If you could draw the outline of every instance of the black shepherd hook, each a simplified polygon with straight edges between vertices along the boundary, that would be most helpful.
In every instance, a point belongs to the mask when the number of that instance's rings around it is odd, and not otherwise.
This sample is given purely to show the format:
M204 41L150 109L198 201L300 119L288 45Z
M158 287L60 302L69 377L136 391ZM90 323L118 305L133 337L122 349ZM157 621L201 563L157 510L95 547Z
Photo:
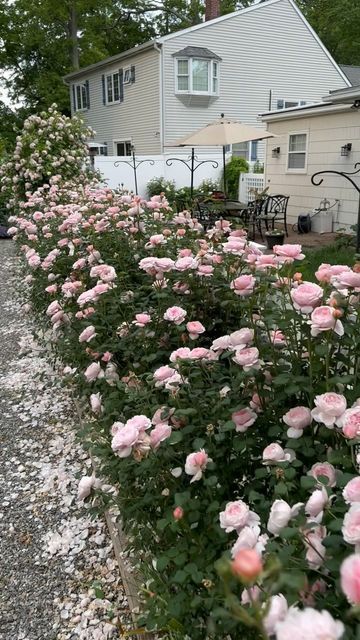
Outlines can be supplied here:
M191 175L190 194L191 199L193 196L193 192L194 174L197 169L202 165L206 163L212 163L213 168L217 168L219 163L213 160L208 160L198 161L198 159L194 152L194 148L192 148L191 155L188 159L188 161L180 158L170 158L166 160L166 165L171 166L174 161L180 162L184 164L190 171ZM195 162L197 163L195 167Z
M350 182L359 194L357 225L356 253L359 253L360 249L360 188L350 176L358 175L360 172L360 164L359 162L354 165L355 171L351 172L344 172L333 170L326 170L318 172L312 175L311 179L312 185L318 186L323 183L323 178L316 180L320 175L331 174L338 175L344 178Z
M136 161L135 152L133 149L132 153L132 157L131 161L122 160L120 161L116 161L114 164L115 168L119 166L119 164L125 163L133 169L134 175L135 190L135 194L138 195L137 171L138 167L142 164L145 163L149 163L150 165L154 165L155 161L151 159L147 159Z

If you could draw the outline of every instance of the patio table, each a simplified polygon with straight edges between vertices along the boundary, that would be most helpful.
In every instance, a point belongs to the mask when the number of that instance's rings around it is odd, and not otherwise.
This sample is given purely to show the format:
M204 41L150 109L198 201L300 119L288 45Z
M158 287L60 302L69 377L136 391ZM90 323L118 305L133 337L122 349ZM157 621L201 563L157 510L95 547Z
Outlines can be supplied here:
M240 217L244 214L242 213L248 209L248 205L239 201L231 200L219 200L215 201L213 200L206 204L213 211L220 214L223 213L229 216Z

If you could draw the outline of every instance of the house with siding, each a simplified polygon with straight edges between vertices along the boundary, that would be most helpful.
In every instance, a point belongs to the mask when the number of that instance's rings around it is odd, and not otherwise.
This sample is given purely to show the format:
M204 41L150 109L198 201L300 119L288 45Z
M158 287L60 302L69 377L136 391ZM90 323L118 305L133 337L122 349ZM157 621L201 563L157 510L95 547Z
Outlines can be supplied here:
M262 115L263 122L277 137L267 143L264 183L272 194L279 193L289 195L288 215L290 222L296 222L298 215L309 212L314 216L313 225L317 231L319 214L314 211L320 207L327 210L327 221L332 223L333 230L348 229L357 222L359 203L359 194L351 183L344 177L331 173L320 176L316 182L323 178L321 185L313 185L311 179L314 174L321 171L331 171L350 173L355 171L354 165L360 162L360 83L359 85L333 91L316 104L302 106L281 111L273 111ZM360 189L360 172L351 177Z
M159 38L69 74L64 78L70 89L72 113L80 113L86 122L96 130L96 138L92 143L102 155L129 155L133 146L138 155L173 152L170 144L225 114L227 118L237 119L254 126L266 126L258 121L258 114L267 110L287 108L319 101L323 95L331 89L341 89L350 85L350 81L333 59L304 17L293 0L269 0L217 18L218 0L208 0L207 20L200 24ZM233 145L232 152L252 160L264 160L264 146L262 142Z

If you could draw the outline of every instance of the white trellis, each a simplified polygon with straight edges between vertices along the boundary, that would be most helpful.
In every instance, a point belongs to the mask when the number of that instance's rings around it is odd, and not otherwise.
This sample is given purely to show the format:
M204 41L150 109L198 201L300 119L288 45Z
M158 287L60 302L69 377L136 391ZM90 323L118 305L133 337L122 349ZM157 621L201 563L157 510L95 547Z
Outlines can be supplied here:
M265 183L264 178L264 174L252 173L241 173L239 179L239 201L246 203L252 199L250 191L253 189L257 189L259 191L263 191Z

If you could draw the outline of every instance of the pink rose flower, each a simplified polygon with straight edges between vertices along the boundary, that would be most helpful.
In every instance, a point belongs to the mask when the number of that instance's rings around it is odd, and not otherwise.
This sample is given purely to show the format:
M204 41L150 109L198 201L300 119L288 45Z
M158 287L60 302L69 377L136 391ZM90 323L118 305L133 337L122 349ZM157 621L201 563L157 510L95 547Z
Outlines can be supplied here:
M190 348L186 347L180 347L171 353L169 358L170 362L176 362L179 358L179 360L184 359L191 359L191 352Z
M101 413L103 410L103 408L101 400L101 395L102 394L99 393L95 394L91 394L90 397L90 402L91 410L95 413Z
M232 359L234 362L242 366L243 366L244 371L248 371L252 368L259 369L260 367L259 357L259 353L258 349L254 347L244 349L236 351L236 355Z
M169 307L166 311L163 316L164 319L177 325L181 324L184 320L187 314L186 310L182 309L183 308L176 306L172 306L174 307Z
M88 382L92 382L98 378L100 378L104 377L104 373L99 363L95 362L94 362L89 365L84 373L85 378Z
M337 425L342 428L342 431L345 437L349 439L360 438L360 406L355 406L349 409L348 409L340 416L336 422Z
M180 271L184 271L192 269L197 269L198 265L198 261L195 259L190 255L191 256L186 256L178 258L178 260L176 261L174 266L175 270Z
M164 365L156 370L153 374L153 377L155 381L156 381L155 386L161 386L168 380L177 372L174 368L167 366L169 365Z
M241 432L242 433L246 432L249 427L254 424L257 418L257 414L249 408L245 408L232 413L232 420L235 424L235 428L237 432Z
M58 286L55 284L51 285L50 285L45 288L45 291L50 294L56 293Z
M112 439L111 447L114 452L118 457L123 458L127 457L131 454L133 446L135 445L139 437L139 432L137 428L133 426L126 424L117 430L115 434Z
M79 341L80 343L85 342L90 342L97 334L95 331L95 327L91 325L90 325L83 330L79 336Z
M237 278L230 283L230 288L233 289L235 294L243 297L247 297L253 294L256 281L255 277L248 275L242 275Z
M316 396L314 401L316 406L311 412L313 419L318 422L322 423L327 427L331 429L333 428L336 421L346 411L346 398L342 395L331 392Z
M214 266L202 264L198 266L197 271L197 275L205 277L210 277L212 276L214 271Z
M307 314L311 313L317 305L318 306L323 296L323 289L319 285L309 282L305 282L292 289L290 294L295 308L302 313Z
M149 314L145 313L135 314L135 320L132 322L136 325L135 326L143 328L144 327L149 323L151 322L151 317Z
M246 582L255 580L263 570L263 566L261 558L255 549L243 549L238 552L231 564L231 569L233 573L241 579Z
M325 477L327 480L326 486L333 487L336 485L336 471L334 467L330 463L326 462L320 462L314 464L308 473L311 476L317 480L321 476ZM323 482L318 480L318 486L322 487Z
M324 561L326 553L326 548L322 543L324 538L326 534L326 530L322 527L318 527L313 531L311 531L305 534L304 538L304 542L306 550L306 560L310 568L310 569L317 570L321 567Z
M175 264L173 260L169 258L163 257L165 258L156 258L154 259L155 263L155 269L163 273L166 272L173 270Z
M190 339L197 339L199 335L206 331L205 327L199 322L197 321L191 321L186 324L187 332L188 330Z
M253 342L254 336L254 330L247 328L243 328L230 334L229 339L230 337L230 347L236 350L244 347L249 344Z
M184 515L184 510L181 508L183 507L177 506L173 511L173 516L176 521L177 519L177 521L182 519Z
M289 449L284 449L277 443L270 443L263 451L262 457L265 464L269 464L288 461L289 462L295 459L295 454L293 450Z
M190 350L190 358L194 360L216 360L217 358L216 354L214 354L211 350L201 347L196 347Z
M341 584L341 588L350 604L355 605L360 605L360 554L352 554L343 561L340 568Z
M342 265L332 265L323 263L319 267L315 274L316 278L321 282L325 282L329 283L332 277L341 273L345 271L350 271L350 267Z
M116 279L117 275L115 269L111 266L103 264L92 267L90 271L90 277L99 278L104 282L109 283Z
M306 257L302 252L302 246L298 244L286 244L282 245L276 245L273 247L273 251L278 258L278 262L281 264L285 262L287 263L291 263L295 260L302 260Z
M353 503L348 512L345 514L342 528L342 532L344 540L348 543L356 546L356 551L360 550L360 503Z
M200 451L189 454L186 459L185 466L185 473L189 475L193 476L190 483L200 480L206 467L212 460L205 451L206 450L201 449Z
M96 481L94 475L90 476L83 476L80 481L78 485L77 498L79 501L83 500L90 495L92 489Z
M324 610L321 612L311 608L307 608L300 610L293 606L289 610L284 620L275 624L276 640L340 640L344 634L345 628L342 622L334 620L330 614Z
M286 501L277 499L272 504L267 525L267 529L271 533L276 536L281 532L281 530L287 526L291 518L297 516L303 503L298 503L291 507Z
M267 534L260 535L260 526L252 524L251 526L247 525L241 529L237 540L231 550L231 554L234 558L240 550L245 549L254 549L261 555L265 549L267 544L268 538Z
M230 335L225 335L227 336L222 336L214 340L211 346L211 350L215 351L224 350L229 348L231 344Z
M285 598L282 594L278 594L270 597L270 605L267 611L267 613L263 620L263 624L266 631L269 636L275 635L276 624L284 620L288 612L288 606L287 602Z
M311 412L309 408L302 406L291 408L282 418L284 422L289 428L287 431L287 436L290 438L297 439L301 437L303 433L303 429L311 424L312 420Z
M312 312L311 317L311 335L314 337L318 336L320 332L328 331L332 330L340 337L344 335L344 328L341 322L336 318L334 314L335 310L329 306L319 306Z
M353 478L347 483L343 490L343 495L345 502L349 504L356 503L360 503L360 476L358 476Z
M348 270L336 275L331 279L332 284L338 289L342 289L349 288L353 289L356 291L360 291L360 273L355 272L351 270Z
M248 505L241 500L237 500L226 504L225 510L219 514L220 523L220 527L224 529L228 533L234 530L236 530L238 534L244 527L248 526L252 527L258 524L260 520L258 515L254 512L250 511Z
M150 441L151 447L155 450L160 446L161 442L169 438L172 432L172 429L170 425L165 423L159 423L150 433Z
M125 426L129 426L134 427L138 430L139 433L146 430L151 427L151 421L147 416L140 414L141 415L136 415L134 416L126 422Z
M322 521L323 511L329 502L329 498L325 486L320 489L316 489L312 494L308 500L305 505L305 513L312 519L317 519L318 522Z

